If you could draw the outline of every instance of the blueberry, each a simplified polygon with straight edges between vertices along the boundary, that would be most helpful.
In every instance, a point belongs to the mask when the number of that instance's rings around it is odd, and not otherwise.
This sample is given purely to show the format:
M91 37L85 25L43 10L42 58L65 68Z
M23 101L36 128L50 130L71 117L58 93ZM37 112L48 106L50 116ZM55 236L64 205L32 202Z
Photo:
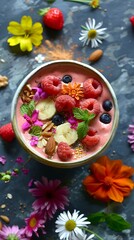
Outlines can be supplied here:
M55 123L53 124L57 126L63 123L64 123L65 120L63 116L59 114L55 114L52 119L52 122Z
M72 81L72 77L69 75L64 75L62 79L62 80L64 83L68 83Z
M112 102L109 100L105 100L103 103L103 109L106 111L110 111L112 108Z
M111 122L111 115L107 113L103 113L100 117L100 121L103 123L108 124Z

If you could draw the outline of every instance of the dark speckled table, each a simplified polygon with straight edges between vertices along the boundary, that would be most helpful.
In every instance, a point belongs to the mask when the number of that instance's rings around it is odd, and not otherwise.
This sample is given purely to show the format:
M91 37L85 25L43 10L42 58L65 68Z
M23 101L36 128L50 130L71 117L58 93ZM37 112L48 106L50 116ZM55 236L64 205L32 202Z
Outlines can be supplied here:
M0 75L6 75L9 79L9 85L0 89L0 126L10 121L11 102L18 85L29 72L41 64L39 60L39 54L45 58L41 61L45 61L55 60L53 54L51 54L45 40L50 40L52 44L52 51L56 49L66 50L67 58L81 61L85 63L90 64L87 59L93 50L90 46L83 47L79 40L81 25L84 25L88 17L95 18L97 22L103 21L103 26L107 28L108 38L99 46L104 52L103 57L97 62L91 65L101 71L111 84L117 96L120 113L120 119L117 131L113 141L105 153L112 159L122 159L126 165L134 166L134 155L127 141L127 134L128 124L132 123L132 119L134 114L134 31L128 19L134 14L134 4L133 0L126 1L116 0L102 0L100 9L93 10L89 6L82 4L66 2L61 0L57 0L50 6L58 7L62 10L65 18L65 22L63 30L59 32L54 32L44 27L44 39L41 47L28 54L24 54L16 53L15 50L10 48L7 43L8 34L7 29L8 23L13 20L19 22L23 15L31 15L34 21L42 21L41 17L37 14L38 9L49 6L46 1L36 0L9 0L7 1L1 0L0 17ZM41 176L45 176L51 179L57 178L62 180L63 183L68 185L70 192L70 204L68 209L71 211L75 208L85 214L89 214L98 211L104 210L106 206L90 198L84 191L81 183L83 179L88 173L89 165L84 166L72 169L56 169L43 165L33 159L25 166L30 169L28 175L21 174L17 177L14 177L9 183L0 182L0 205L6 204L6 208L0 210L1 214L9 216L10 220L10 225L18 224L20 227L24 225L24 219L31 213L31 204L33 200L32 196L28 192L28 184L31 179L41 179ZM133 225L134 219L134 191L130 197L125 199L123 203L116 206L116 211L124 216L132 225L132 229L121 233L115 233L104 226L92 227L93 230L97 232L106 240L134 240L134 229ZM0 166L2 171L16 167L15 159L20 156L27 160L28 155L21 147L16 138L10 145L0 140L0 156L5 156L7 160L6 164ZM59 239L55 233L54 219L49 222L46 228L47 233L46 237L41 235L39 239L55 240ZM9 192L12 196L11 199L7 197Z

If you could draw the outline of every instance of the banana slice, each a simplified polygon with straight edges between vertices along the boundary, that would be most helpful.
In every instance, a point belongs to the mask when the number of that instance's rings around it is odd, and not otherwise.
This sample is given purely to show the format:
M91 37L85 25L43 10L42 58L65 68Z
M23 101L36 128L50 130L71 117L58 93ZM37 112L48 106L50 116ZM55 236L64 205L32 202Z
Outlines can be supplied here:
M56 142L58 143L62 142L66 142L69 146L70 145L74 143L75 143L78 138L77 131L74 129L70 128L70 123L66 122L68 123L65 123L60 125L56 128L56 132L54 136Z
M36 110L39 110L39 113L38 118L41 120L46 120L52 118L53 116L56 112L55 104L53 100L50 98L46 98L48 99L41 100L36 106Z

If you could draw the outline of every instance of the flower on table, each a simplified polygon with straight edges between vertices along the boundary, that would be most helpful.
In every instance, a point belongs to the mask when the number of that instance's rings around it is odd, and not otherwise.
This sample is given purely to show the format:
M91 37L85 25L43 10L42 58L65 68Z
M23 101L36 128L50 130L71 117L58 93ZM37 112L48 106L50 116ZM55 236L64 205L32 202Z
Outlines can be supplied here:
M24 119L25 117L26 122L24 124L23 122L22 129L25 131L29 129L33 126L41 126L39 127L43 126L43 123L42 122L38 120L38 116L39 112L40 111L34 110L31 116L31 117L26 114L23 115Z
M133 189L134 187L134 182L129 178L133 175L134 171L134 168L124 165L123 164L121 160L111 160L106 156L104 156L99 158L96 162L92 164L90 168L91 172L91 175L87 176L83 181L83 185L84 185L87 192L92 196L97 199L102 201L107 202L110 200L112 200L116 202L123 202L124 198L124 197L128 196Z
M38 230L40 229L44 232L42 233L46 233L44 231L44 225L46 221L45 219L41 217L40 213L34 212L29 216L29 217L25 219L26 225L25 229L24 227L24 232L27 237L31 238L34 232L36 236L39 237Z
M38 63L42 63L45 59L45 58L42 54L38 54L35 58L35 59Z
M55 223L56 223L56 228L55 232L58 233L60 240L64 239L71 240L78 239L78 235L80 237L83 237L84 233L81 227L86 227L88 223L89 225L90 223L87 218L88 217L84 217L84 214L80 214L79 216L79 211L73 210L75 211L71 214L69 211L61 213L58 217Z
M128 142L130 143L132 151L134 151L134 124L130 124L128 130L128 131L130 134L128 136Z
M0 163L4 165L6 162L6 157L4 156L0 156Z
M92 8L98 8L100 4L100 0L91 0L89 4Z
M24 162L24 160L21 156L17 158L16 161L19 165L20 164Z
M61 181L56 179L57 180L48 180L47 178L43 177L42 178L42 182L38 181L34 181L35 187L30 189L29 191L31 192L33 196L37 198L33 203L33 205L32 205L35 211L40 211L44 212L44 214L50 218L52 218L55 213L57 209L59 209L63 210L66 204L67 206L69 201L68 198L68 189L66 186L62 187L61 185Z
M88 18L88 22L84 23L86 24L86 26L82 26L83 30L82 28L80 35L82 36L78 39L83 42L83 46L88 45L90 43L91 43L91 47L94 48L98 47L99 42L101 44L102 44L102 40L106 38L107 37L107 33L106 35L105 30L108 28L100 28L103 24L103 22L100 22L96 25L95 19Z
M0 239L3 240L8 240L6 239L11 240L22 240L23 238L23 231L21 228L20 230L18 226L13 226L11 227L4 225L0 231Z
M20 48L23 52L26 51L32 51L33 45L38 46L40 45L43 38L42 34L43 32L43 28L41 23L37 22L33 24L32 22L32 18L29 16L23 16L21 19L20 23L13 21L9 22L7 29L10 33L14 35L8 39L8 42L10 46L14 46L20 44Z

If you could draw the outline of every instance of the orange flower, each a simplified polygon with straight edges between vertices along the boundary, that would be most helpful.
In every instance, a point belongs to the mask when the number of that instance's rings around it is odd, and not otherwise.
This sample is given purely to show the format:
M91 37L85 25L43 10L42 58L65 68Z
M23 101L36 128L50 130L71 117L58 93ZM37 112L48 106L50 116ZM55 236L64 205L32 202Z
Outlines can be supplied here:
M92 196L97 199L107 202L110 200L112 200L116 202L123 202L125 196L128 196L133 189L134 187L134 183L130 178L134 172L134 168L124 165L123 164L121 160L110 160L107 156L103 156L98 159L98 161L92 164L90 169L92 173L92 174L86 177L83 181L83 185L84 185L87 192Z
M82 88L80 83L76 83L77 82L73 83L70 83L66 85L64 84L62 88L62 92L63 94L67 94L76 99L77 100L78 100L83 97L84 97L83 90L83 88Z

